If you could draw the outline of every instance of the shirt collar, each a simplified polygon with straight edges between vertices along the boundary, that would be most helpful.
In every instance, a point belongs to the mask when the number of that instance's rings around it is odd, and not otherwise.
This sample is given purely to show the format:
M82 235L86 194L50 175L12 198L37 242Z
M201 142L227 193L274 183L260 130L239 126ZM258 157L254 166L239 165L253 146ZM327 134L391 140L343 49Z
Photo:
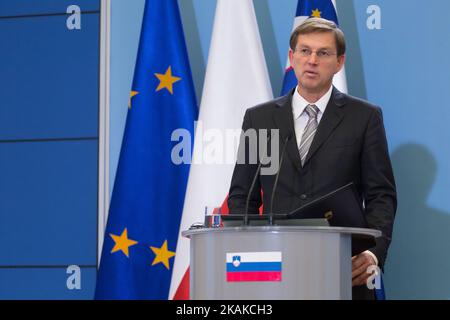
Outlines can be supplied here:
M298 118L303 113L305 109L310 103L305 99L298 93L298 86L296 86L293 96L292 100L292 104L294 120ZM316 102L313 104L317 106L319 110L319 114L324 113L327 105L331 97L333 86L330 86L329 90Z

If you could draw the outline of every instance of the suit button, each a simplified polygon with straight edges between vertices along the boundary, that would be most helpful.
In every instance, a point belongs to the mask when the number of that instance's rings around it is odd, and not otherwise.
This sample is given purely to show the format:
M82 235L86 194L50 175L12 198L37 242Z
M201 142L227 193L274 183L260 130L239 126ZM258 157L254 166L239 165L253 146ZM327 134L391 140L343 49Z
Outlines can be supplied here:
M303 200L306 200L307 199L307 195L305 194L303 194L299 197Z

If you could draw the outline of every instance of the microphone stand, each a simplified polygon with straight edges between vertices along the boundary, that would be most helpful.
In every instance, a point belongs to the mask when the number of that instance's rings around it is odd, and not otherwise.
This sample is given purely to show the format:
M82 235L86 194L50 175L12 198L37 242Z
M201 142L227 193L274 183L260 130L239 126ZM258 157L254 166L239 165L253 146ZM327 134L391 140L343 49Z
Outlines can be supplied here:
M274 217L273 208L274 198L276 190L278 184L278 180L284 158L285 152L287 145L287 144L291 137L291 135L288 135L285 140L280 158L279 168L278 168L273 187L272 192L270 205L269 218L269 225L272 226L273 224Z

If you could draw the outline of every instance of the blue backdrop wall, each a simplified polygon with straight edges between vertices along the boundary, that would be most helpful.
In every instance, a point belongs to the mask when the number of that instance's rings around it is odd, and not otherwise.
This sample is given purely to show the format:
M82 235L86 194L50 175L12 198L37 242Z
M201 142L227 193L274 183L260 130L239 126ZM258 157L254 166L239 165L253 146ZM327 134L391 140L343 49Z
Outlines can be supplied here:
M95 282L97 258L98 129L99 99L99 65L100 1L90 0L58 1L46 0L34 1L20 0L16 1L0 0L0 226L0 299L67 299L92 298ZM67 8L71 5L78 5L82 10L82 28L78 30L67 28ZM69 265L79 266L83 281L77 290L69 289L67 282Z

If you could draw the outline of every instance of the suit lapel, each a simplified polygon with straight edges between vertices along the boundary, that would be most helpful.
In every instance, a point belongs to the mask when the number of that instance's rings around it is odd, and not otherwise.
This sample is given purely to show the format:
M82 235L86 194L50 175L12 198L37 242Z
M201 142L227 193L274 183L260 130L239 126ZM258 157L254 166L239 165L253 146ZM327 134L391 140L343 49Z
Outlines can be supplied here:
M277 128L279 128L281 137L280 142L280 151L287 137L291 137L287 144L286 151L297 169L300 171L301 169L301 162L296 139L294 127L294 123L292 109L292 99L293 89L290 94L286 95L284 99L282 99L277 102L278 106L274 113L274 119Z
M314 137L311 145L305 160L305 165L309 160L318 150L323 144L329 136L342 120L344 115L344 111L342 107L345 103L345 96L335 88L333 88L331 98L328 104L320 122L316 133Z

